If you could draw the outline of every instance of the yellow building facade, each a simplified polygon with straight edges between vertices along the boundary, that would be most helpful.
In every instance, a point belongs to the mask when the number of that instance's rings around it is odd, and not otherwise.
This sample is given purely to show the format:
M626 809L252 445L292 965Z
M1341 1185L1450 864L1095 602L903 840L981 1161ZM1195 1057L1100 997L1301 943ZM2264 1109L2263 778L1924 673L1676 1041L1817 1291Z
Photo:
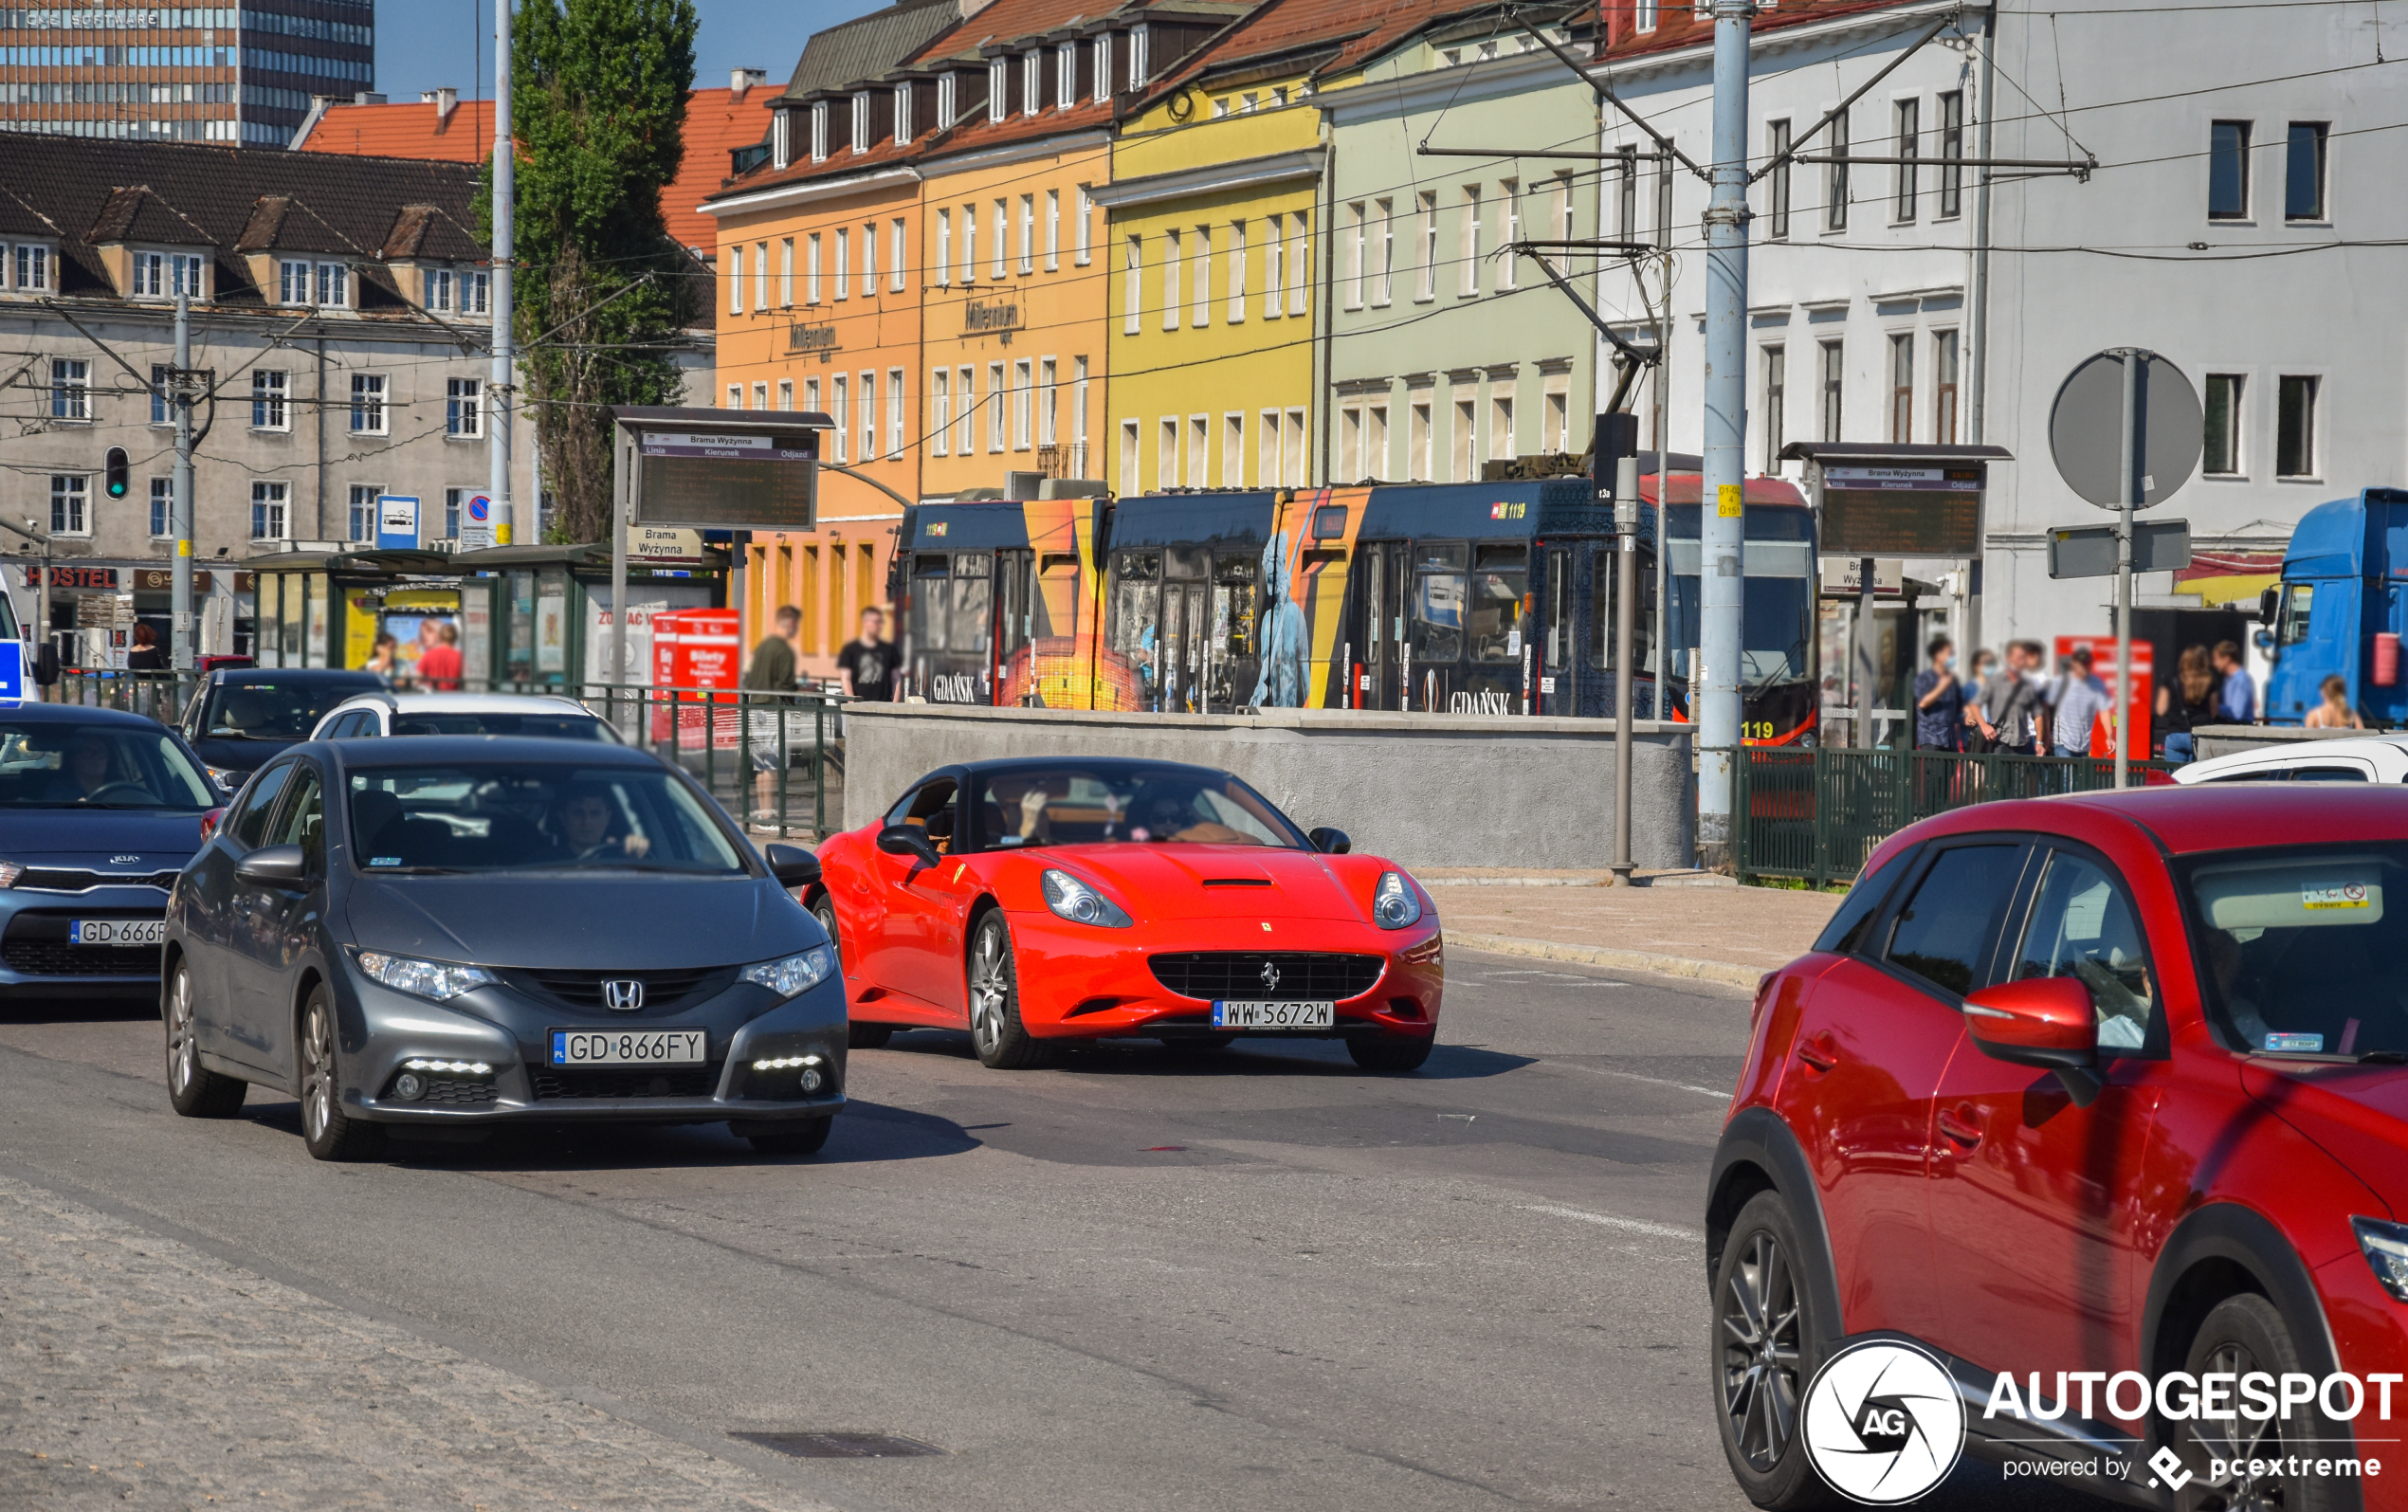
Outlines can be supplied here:
M1108 348L1113 377L1104 429L1111 451L1105 478L1123 495L1171 488L1300 486L1322 481L1316 406L1315 313L1318 203L1325 158L1321 113L1305 97L1302 75L1215 87L1209 72L1151 100L1113 142L1110 184L1098 194L1109 216Z

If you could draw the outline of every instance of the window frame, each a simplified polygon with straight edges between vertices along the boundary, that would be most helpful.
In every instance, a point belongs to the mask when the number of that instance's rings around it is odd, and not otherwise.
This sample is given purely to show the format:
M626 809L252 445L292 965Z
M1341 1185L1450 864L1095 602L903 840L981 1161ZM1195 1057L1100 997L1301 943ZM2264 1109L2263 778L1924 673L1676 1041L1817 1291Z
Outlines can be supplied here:
M2330 121L2290 121L2287 127L2285 154L2285 191L2284 221L2287 226L2315 226L2330 224L2329 187L2329 155ZM2294 210L2294 192L2300 138L2303 128L2311 134L2313 145L2314 203L2307 213Z
M2005 847L2014 852L2011 864L2015 874L1988 922L1986 937L1975 954L1969 992L1978 992L1996 983L2005 941L2011 932L2019 945L2021 926L2028 915L2035 852L2046 849L2048 841L2026 835L1991 831L1946 835L1925 844L1897 875L1876 915L1867 945L1852 954L1887 975L1961 1013L1963 996L1895 963L1888 956L1905 908L1946 853L1970 847Z
M2322 387L2324 373L2280 373L2276 379L2276 419L2274 476L2280 482L2321 482ZM2307 397L2305 435L2294 442L2286 442L2290 413L2289 392L2293 384L2304 385ZM2295 466L2286 466L2287 461L2301 464Z
M2018 979L2012 975L2030 927L2052 863L2059 853L2097 869L2119 892L2133 921L2150 991L2150 1017L2140 1047L2100 1047L2100 1066L2116 1060L2170 1060L2170 1029L2162 975L2157 970L2155 952L2129 880L2105 854L2077 839L2045 832L2032 838L2015 900L1995 942L1989 979L1993 984ZM2203 962L2199 980L2207 980Z
M2253 173L2252 161L2253 120L2220 118L2210 121L2210 146L2204 159L2207 174L2206 219L2212 224L2243 225L2253 221ZM2236 175L2236 196L2231 209L2218 209L2218 178L2227 169L2227 155L2218 142L2218 135L2229 128L2237 135L2237 147L2229 155L2229 170Z
M2244 479L2248 476L2249 457L2247 443L2246 408L2250 386L2248 373L2207 373L2203 374L2201 478ZM2211 446L2218 390L2227 395L2224 405L2227 458L2216 458ZM2217 460L2228 461L2231 465L2221 468L2210 465Z

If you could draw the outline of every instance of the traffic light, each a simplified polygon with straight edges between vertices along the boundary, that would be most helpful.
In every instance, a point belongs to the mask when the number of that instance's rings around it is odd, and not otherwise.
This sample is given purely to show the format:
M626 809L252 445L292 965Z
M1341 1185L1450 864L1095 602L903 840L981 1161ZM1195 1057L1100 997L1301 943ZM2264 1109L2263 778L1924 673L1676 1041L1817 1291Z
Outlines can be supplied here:
M110 500L123 499L129 491L129 459L127 451L121 447L112 447L107 450L105 461L106 495Z

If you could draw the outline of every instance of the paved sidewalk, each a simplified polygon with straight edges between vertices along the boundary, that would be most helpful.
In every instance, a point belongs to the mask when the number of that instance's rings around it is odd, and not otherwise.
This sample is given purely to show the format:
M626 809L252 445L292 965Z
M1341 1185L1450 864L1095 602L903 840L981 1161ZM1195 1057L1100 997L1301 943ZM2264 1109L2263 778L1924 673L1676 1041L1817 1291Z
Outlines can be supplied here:
M1476 872L1464 867L1416 871L1437 902L1449 943L1462 949L1541 957L1752 987L1762 973L1786 963L1810 947L1845 895L1741 886L1698 872L1641 874L1648 885L1616 889L1601 885L1604 873L1541 872Z
M57 1512L104 1508L182 1509L224 1505L308 1508L672 1509L682 1512L762 1512L813 1504L727 1462L561 1396L546 1389L32 1186L0 1176L0 1507Z

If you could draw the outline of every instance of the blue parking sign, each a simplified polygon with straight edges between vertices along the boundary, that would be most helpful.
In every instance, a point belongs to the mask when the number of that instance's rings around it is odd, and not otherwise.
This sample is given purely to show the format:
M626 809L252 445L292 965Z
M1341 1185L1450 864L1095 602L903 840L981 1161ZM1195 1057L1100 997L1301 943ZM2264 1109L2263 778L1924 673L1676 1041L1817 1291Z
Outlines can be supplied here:
M0 701L20 701L26 697L25 675L28 647L23 641L0 640Z

